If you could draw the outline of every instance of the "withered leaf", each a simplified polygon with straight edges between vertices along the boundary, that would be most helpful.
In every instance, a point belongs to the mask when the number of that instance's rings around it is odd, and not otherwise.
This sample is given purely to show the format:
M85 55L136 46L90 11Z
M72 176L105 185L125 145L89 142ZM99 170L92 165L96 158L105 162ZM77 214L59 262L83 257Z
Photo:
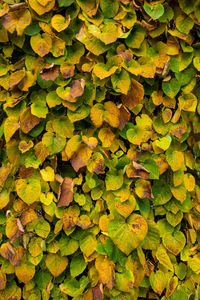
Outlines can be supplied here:
M72 178L68 177L65 177L62 183L61 183L58 197L58 201L57 205L58 207L62 207L64 206L68 207L73 200L73 182Z

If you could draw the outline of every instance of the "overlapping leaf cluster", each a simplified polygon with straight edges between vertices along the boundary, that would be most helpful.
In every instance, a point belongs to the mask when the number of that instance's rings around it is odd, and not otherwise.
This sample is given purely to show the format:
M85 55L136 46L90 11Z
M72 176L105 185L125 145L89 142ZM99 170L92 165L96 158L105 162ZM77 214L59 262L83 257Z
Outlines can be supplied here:
M72 299L76 300L125 299L199 299L200 269L200 183L199 179L200 165L200 87L200 4L199 0L160 1L125 0L29 0L25 2L18 0L2 0L0 4L0 207L0 264L0 299Z

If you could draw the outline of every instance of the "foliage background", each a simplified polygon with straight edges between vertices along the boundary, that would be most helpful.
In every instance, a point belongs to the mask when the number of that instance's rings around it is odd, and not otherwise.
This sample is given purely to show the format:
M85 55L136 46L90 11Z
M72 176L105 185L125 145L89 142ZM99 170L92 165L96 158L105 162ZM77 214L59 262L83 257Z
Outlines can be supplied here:
M16 0L3 0L0 4L0 206L0 256L0 299L72 299L76 300L103 299L200 299L199 287L200 279L200 185L199 181L200 131L200 90L199 86L200 58L200 1L190 0L169 1L117 0L30 0L23 2Z

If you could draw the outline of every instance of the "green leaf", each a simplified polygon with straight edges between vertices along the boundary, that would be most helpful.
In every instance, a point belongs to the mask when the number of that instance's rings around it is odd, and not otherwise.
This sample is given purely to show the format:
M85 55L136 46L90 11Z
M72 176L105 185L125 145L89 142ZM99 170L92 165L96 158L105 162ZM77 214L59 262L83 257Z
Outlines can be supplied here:
M147 3L144 4L144 9L147 14L154 20L159 19L164 13L164 9L163 5L159 3L160 4L153 4L151 5Z
M70 273L73 278L74 278L80 275L85 269L87 265L87 263L82 255L77 255L79 256L74 256L71 261L70 266Z
M145 219L141 216L136 214L132 214L127 220L127 222L126 223L124 219L118 220L111 220L108 224L108 234L114 243L121 251L127 255L129 255L144 239L147 233L148 229L147 223L146 223Z
M180 85L179 81L175 78L172 78L170 81L166 82L162 82L162 88L164 92L167 96L171 98L175 97L180 90Z
M52 132L48 132L44 134L42 139L42 143L47 147L50 152L50 154L55 154L60 152L64 149L66 142L66 138L58 134L50 133Z

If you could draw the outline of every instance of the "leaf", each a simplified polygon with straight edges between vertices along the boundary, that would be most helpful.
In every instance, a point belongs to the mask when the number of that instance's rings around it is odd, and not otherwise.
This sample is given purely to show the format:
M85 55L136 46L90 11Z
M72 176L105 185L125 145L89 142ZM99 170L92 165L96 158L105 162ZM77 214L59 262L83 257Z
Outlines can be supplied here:
M106 189L107 191L112 190L117 190L122 187L123 181L123 175L121 171L113 170L107 172L105 181L106 185Z
M136 181L135 186L135 191L138 197L142 198L140 199L144 199L146 198L150 200L152 200L153 196L151 189L151 183L146 180L140 179Z
M114 275L115 269L115 264L107 258L103 256L98 256L95 261L95 266L98 272L101 282L106 285L108 289L112 289L115 285L115 279Z
M69 26L70 22L70 14L66 20L65 19L62 15L58 14L57 14L53 16L51 20L51 24L54 29L58 32L60 32L64 30Z
M76 172L81 168L87 166L87 165L92 154L92 150L88 147L85 145L81 145L78 150L77 153L74 154L70 161L72 166Z
M180 231L177 231L172 234L170 233L166 233L163 237L163 244L168 251L175 255L177 255L181 252L185 245L186 241L184 234Z
M82 255L77 255L79 256L74 256L71 261L70 266L70 276L71 274L72 278L74 278L78 276L83 273L83 272L87 266L87 263Z
M17 11L10 12L3 17L2 22L2 23L6 30L8 30L12 35L16 29L17 35L21 36L22 35L24 30L31 22L31 14L29 10L27 9L21 9Z
M41 1L37 0L29 0L29 4L34 11L39 15L41 16L41 15L45 14L45 13L50 11L54 6L55 4L55 0L53 0L47 1L45 5L43 5Z
M166 286L167 282L165 275L161 270L157 270L159 271L153 272L151 273L150 278L150 283L153 290L160 295L161 295Z
M57 254L53 254L51 253L46 256L45 261L46 266L53 276L58 277L66 268L68 264L68 258L66 257L62 257Z
M178 80L176 78L172 78L171 80L167 82L163 82L162 84L162 88L164 92L168 97L172 98L176 96L180 89L180 85Z
M131 79L131 88L127 95L126 96L122 96L122 100L123 104L131 110L140 103L140 102L144 97L144 90L143 85L142 85L137 81L133 79Z
M0 290L4 290L5 289L7 280L6 281L6 276L2 271L0 268Z
M102 300L104 298L103 287L102 283L97 283L93 288L92 286L92 291L93 299L96 300Z
M136 214L132 214L132 215L128 217L127 222L126 222L122 220L111 220L108 224L108 234L114 243L121 251L127 255L129 255L134 249L138 247L138 246L145 237L147 233L148 229L148 226L145 220L142 216Z
M125 42L128 47L135 48L139 48L141 45L145 37L145 31L143 27L138 24L135 24L133 27L132 31L131 32L127 38L126 38Z
M39 198L41 191L41 185L39 180L31 178L27 178L29 179L20 179L16 181L16 190L18 195L25 203L29 205L39 200Z
M178 98L179 102L179 108L182 110L193 112L195 112L197 104L197 99L195 95L191 93L187 94L184 94L182 95Z
M43 135L42 142L47 148L49 150L50 154L55 154L63 150L65 145L66 141L65 137L62 136L58 134L50 133L52 132L48 132Z
M163 182L154 182L153 186L152 187L152 193L154 197L153 202L154 206L161 205L165 204L166 203L171 199L172 195L169 185L168 185Z
M40 119L32 114L31 112L31 108L30 107L26 109L20 114L20 128L23 132L27 134L29 132L37 125L40 123Z
M67 256L71 255L77 251L79 247L79 242L69 237L65 236L64 236L60 238L59 243L59 248L62 256Z
M37 235L43 238L47 238L49 234L51 229L49 224L45 219L41 218L36 225L35 228L34 228Z
M160 4L155 4L151 5L147 3L144 4L144 9L147 14L154 20L159 19L164 13L164 9L163 5L159 3Z
M113 102L109 101L105 103L104 106L101 104L95 104L92 108L90 113L90 117L92 121L96 127L101 127L101 126L103 123L103 121L107 122L110 126L115 127L115 128L119 126L119 110L115 104Z
M99 63L94 66L93 73L102 80L103 79L108 77L115 73L116 69L117 71L118 66L113 66L110 68L106 66L106 65L102 63Z
M73 182L71 178L67 177L65 177L62 183L61 182L59 193L57 206L60 207L65 206L69 206L70 204L73 200Z
M161 264L163 265L169 270L173 272L174 270L173 265L168 254L167 253L165 249L162 245L160 245L157 250L156 253L156 257Z
M59 67L54 65L55 64L52 64L48 67L42 68L42 70L40 72L40 78L41 76L42 80L46 80L46 81L50 80L54 81L59 75Z
M126 269L122 272L124 273L116 273L116 278L115 276L116 282L116 288L121 291L126 292L131 292L133 289L134 285L134 281L135 281L133 273L128 269Z
M86 235L85 237L81 238L80 243L80 248L83 253L88 257L94 252L97 244L97 241L95 236L91 234Z
M41 57L42 57L48 54L50 51L52 47L52 41L51 37L47 33L43 33L42 35L38 33L37 35L31 36L30 43L33 50L36 53ZM29 2L34 1L38 1L36 0L32 0Z
M15 267L15 273L17 278L25 284L27 283L34 277L35 273L35 266L28 262L21 261L19 265Z

